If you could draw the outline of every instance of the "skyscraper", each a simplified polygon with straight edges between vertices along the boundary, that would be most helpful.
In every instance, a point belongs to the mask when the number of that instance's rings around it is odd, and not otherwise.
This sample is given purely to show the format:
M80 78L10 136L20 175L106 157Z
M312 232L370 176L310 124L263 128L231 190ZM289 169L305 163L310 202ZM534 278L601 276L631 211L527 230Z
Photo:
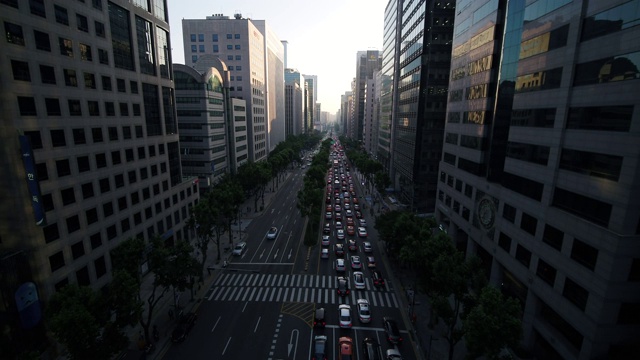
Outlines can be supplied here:
M630 358L627 351L636 347L640 328L640 247L639 169L640 164L639 99L637 95L640 73L640 29L629 25L639 18L640 1L495 0L483 1L465 0L457 3L444 147L440 169L436 215L460 248L481 258L490 281L508 295L518 298L523 305L524 345L538 358L557 359Z
M353 126L355 131L351 136L354 140L363 140L364 122L365 92L367 79L373 79L375 74L381 68L381 57L378 50L357 51L356 71L354 97L354 122Z
M1 1L0 14L5 31L2 46L0 93L0 131L2 204L0 214L1 287L3 295L13 294L18 286L32 284L40 299L46 300L57 290L70 283L101 289L111 280L111 251L127 238L137 237L147 240L157 235L169 243L190 237L185 225L189 207L194 205L200 193L192 178L183 178L181 172L169 38L169 26L165 1L137 2L115 0L111 1L63 1L51 2ZM16 311L14 296L3 297L3 311Z
M296 69L285 69L285 119L286 129L285 134L286 136L295 135L301 135L304 131L304 112L305 108L304 103L305 84L304 77Z

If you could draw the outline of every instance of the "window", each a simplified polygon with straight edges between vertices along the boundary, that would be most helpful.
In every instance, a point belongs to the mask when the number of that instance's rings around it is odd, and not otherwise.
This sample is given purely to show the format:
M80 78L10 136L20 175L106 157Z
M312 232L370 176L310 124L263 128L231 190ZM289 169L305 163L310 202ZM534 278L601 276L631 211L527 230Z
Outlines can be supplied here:
M126 195L122 197L118 198L118 207L119 211L123 211L124 210L128 207Z
M617 6L585 18L583 24L582 37L581 41L586 41L591 39L627 29L636 25L639 16L638 1L628 1Z
M134 170L128 172L128 176L129 184L134 184L137 180L136 171Z
M71 69L63 69L63 72L66 86L77 87L78 85L76 74L76 71Z
M5 29L6 38L7 42L11 44L25 46L23 32L21 26L5 21L4 23Z
M232 34L226 34L226 38L228 39L232 39Z
M80 223L78 215L73 216L66 219L67 231L70 234L80 229Z
M190 41L192 42L196 42L196 34L190 34Z
M589 294L588 291L569 278L566 278L562 295L581 310L584 311L587 303Z
M96 36L104 38L106 33L105 32L105 27L103 23L98 21L94 21L94 25L95 31Z
M92 128L92 133L93 143L99 143L104 141L103 137L102 128Z
M135 71L134 58L133 60L132 33L129 11L111 2L108 7L114 60L115 67L118 68L128 70Z
M135 126L135 131L136 139L141 138L143 138L143 130L142 126Z
M23 61L11 60L12 69L13 75L14 80L31 82L29 67L29 63Z
M51 271L54 272L59 269L65 266L63 251L59 251L59 252L49 257L50 267Z
M99 180L100 191L102 195L103 194L109 191L110 191L110 183L108 178L103 178Z
M92 51L91 46L84 44L80 43L79 45L80 55L81 60L86 61L92 61Z
M621 303L617 321L618 324L640 324L640 303Z
M156 152L155 145L149 145L148 148L149 155L150 157L154 157L156 154Z
M73 186L72 188L69 188L61 190L61 194L63 205L67 205L72 204L76 202L74 190Z
M98 217L97 208L94 207L85 211L85 215L87 220L87 224L89 225L94 223L98 221Z
M121 164L122 161L121 156L120 150L116 150L111 152L112 165L116 165Z
M105 107L105 112L106 116L116 116L115 109L115 104L112 102L106 102L104 103Z
M108 51L103 49L98 49L99 58L99 62L102 64L108 65L109 64L109 60Z
M54 210L54 205L52 197L52 194L48 193L50 194L43 194L41 198L42 205L45 211L46 212Z
M46 18L46 10L44 4L44 0L30 0L29 2L30 10L31 14L42 17L42 18Z
M64 56L69 56L67 57L73 58L73 44L72 40L60 37L59 38L59 44L60 54Z
M546 223L542 239L544 243L561 252L563 241L564 233L560 230Z
M69 20L68 16L67 9L62 7L58 5L54 5L54 6L56 21L61 24L69 26Z
M54 68L50 66L43 65L39 65L41 78L41 82L44 84L56 84L56 80Z
M119 103L119 108L121 117L122 116L127 116L129 115L128 104L126 103L121 103L123 102Z
M107 271L106 269L106 265L104 256L100 257L94 261L94 265L96 276L98 279L105 275Z
M68 100L68 102L69 112L71 116L81 116L82 114L80 101L78 100ZM83 131L83 137L84 135L84 129Z
M86 172L91 170L90 165L89 157L87 156L79 156L78 158L77 156L77 161L78 169L80 173Z
M130 83L130 90L132 94L138 94L138 85L137 81L131 80Z
M205 51L205 45L199 45L199 49L197 50L201 53L204 53Z
M213 51L214 53L218 53L219 51L219 47L216 43L216 45L213 45Z
M117 78L117 84L118 92L122 92L125 93L126 91L126 83L124 79Z
M227 50L232 50L233 49L233 45L229 44L227 46Z
M204 42L204 34L198 34L198 42Z
M192 61L193 63L197 62L198 56L196 55L192 55Z
M640 66L640 52L634 52L600 59L575 65L574 86L593 85L610 82L614 82L638 79L638 66Z
M132 205L135 205L139 203L140 201L140 197L138 192L137 191L130 194L131 200Z
M598 250L582 241L574 239L572 248L571 253L571 258L578 263L583 266L593 271L595 268L598 256Z
M102 83L102 89L106 91L112 91L112 84L111 77L109 76L103 76L101 77Z
M512 238L501 232L500 233L498 243L499 246L508 253L510 253Z
M32 97L26 97L18 96L18 103L19 111L21 116L36 116L37 114L35 103L35 99Z
M523 212L522 215L520 225L521 229L522 229L533 236L535 236L537 224L537 219L534 217L528 214Z
M124 186L125 185L124 176L123 174L118 174L114 176L115 186L116 188L120 188Z
M614 181L618 181L621 172L623 157L621 156L612 155L590 152L568 149L562 149L559 167L563 169L595 177L603 178Z
M531 252L522 246L522 245L518 244L517 246L516 253L516 259L520 262L527 268L529 268L531 259Z
M539 258L536 274L539 277L548 284L553 287L555 281L557 270L543 260Z
M515 223L516 213L516 208L511 206L510 205L505 203L503 208L503 212L502 214L503 218L511 222L511 223Z
M114 214L114 210L112 202L106 202L108 203L104 203L102 207L103 207L103 214L105 218L113 215Z
M64 130L50 130L50 133L53 147L61 147L66 146L66 140Z
M45 98L45 105L48 117L49 116L61 116L61 109L59 101L59 99L55 98Z
M605 227L608 226L612 210L612 205L589 197L556 187L553 198L552 205L575 215L586 220Z
M85 32L88 32L88 22L87 17L79 14L76 14L76 21L78 30Z
M239 60L237 61L241 60L241 55L236 55L235 58L235 60Z
M90 236L90 240L92 249L95 249L101 246L102 244L101 233L99 232Z
M91 282L90 281L90 277L87 266L83 266L80 270L76 271L76 279L79 286L89 286Z
M219 37L218 34L212 34L212 40L213 42L217 42L219 41Z
M115 225L114 225L107 227L107 236L108 240L112 240L117 237L117 230Z
M43 227L43 232L46 243L49 243L56 240L60 238L58 227L56 223Z
M51 48L49 36L47 33L42 32L35 30L34 31L34 37L36 48L39 50L48 51L46 52L51 52Z
M145 147L138 147L137 151L138 153L138 159L145 159L146 157Z
M28 137L31 144L32 149L42 149L43 147L40 131L26 131L25 130L24 135Z
M118 134L117 127L108 127L109 140L112 141L118 141Z
M100 153L95 155L96 165L98 169L103 168L104 168L107 166L106 157L105 153Z
M233 59L233 55L227 55L227 60L228 60L232 61Z
M89 115L92 116L100 116L100 112L99 105L98 101L87 101L89 111Z
M133 149L125 149L125 157L127 162L131 162L135 160L134 155Z
M90 89L96 89L96 84L95 75L91 73L84 73L84 78L85 88Z
M131 131L131 127L129 126L123 126L122 131L123 129L123 137L126 141L126 139L131 139L132 137Z

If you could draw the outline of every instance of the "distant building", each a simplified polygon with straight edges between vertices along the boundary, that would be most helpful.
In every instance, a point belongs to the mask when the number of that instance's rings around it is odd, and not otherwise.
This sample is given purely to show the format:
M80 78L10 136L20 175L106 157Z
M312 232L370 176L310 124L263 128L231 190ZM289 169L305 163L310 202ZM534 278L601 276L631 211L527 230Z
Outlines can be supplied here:
M537 359L629 359L637 357L640 328L640 171L640 41L640 27L630 25L638 20L640 1L579 0L491 1L457 1L444 144L440 165L436 215L460 250L479 256L492 284L501 288L503 293L521 300L523 311L524 346Z
M357 60L354 95L354 125L353 123L354 132L350 136L353 140L363 141L365 101L365 92L367 80L374 78L375 74L381 67L381 62L382 60L380 52L376 50L357 51Z
M315 83L317 79L315 75L303 75L305 82L305 121L304 119L305 127L305 132L312 132L314 128L315 105L316 97L316 92Z
M373 159L377 158L378 129L379 117L380 93L379 89L380 83L380 73L379 70L374 78L367 80L365 90L365 104L363 122L363 145L366 151Z
M205 191L220 180L222 175L229 173L235 174L239 166L248 161L247 138L246 104L245 100L229 98L229 72L225 64L219 58L212 56L208 58L203 56L194 68L179 64L174 65L176 97L182 168L185 175L198 177L201 190Z
M285 136L287 137L291 135L301 135L304 131L304 118L305 104L304 100L305 90L305 83L304 78L299 71L292 69L285 69Z
M249 161L265 160L269 152L269 133L270 129L280 133L274 134L273 141L281 141L284 137L284 46L269 29L264 21L247 19L238 14L232 18L219 14L215 14L204 19L182 19L185 61L189 67L195 65L201 56L209 54L217 56L226 63L230 74L230 94L232 98L244 99L247 104L248 131Z

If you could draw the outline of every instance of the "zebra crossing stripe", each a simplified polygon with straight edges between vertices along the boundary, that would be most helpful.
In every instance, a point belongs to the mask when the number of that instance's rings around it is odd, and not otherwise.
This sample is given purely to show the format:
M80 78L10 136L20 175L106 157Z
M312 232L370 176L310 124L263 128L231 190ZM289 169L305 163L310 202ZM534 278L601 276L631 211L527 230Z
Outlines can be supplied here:
M265 288L264 287L260 287L258 292L256 295L256 299L255 297L256 301L257 301L260 296L262 292Z
M232 292L229 295L229 299L232 299L235 293L237 292L238 288L234 288Z
M283 279L284 279L284 275L279 275L278 278L278 285L276 286L280 287Z
M280 300L280 296L283 288L279 288L278 291L276 299L276 302L279 302Z

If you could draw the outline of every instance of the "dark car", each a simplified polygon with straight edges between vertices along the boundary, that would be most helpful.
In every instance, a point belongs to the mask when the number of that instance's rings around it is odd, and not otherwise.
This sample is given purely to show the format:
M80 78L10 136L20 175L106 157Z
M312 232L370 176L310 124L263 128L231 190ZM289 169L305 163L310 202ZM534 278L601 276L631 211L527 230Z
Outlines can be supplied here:
M363 340L362 344L363 354L363 358L366 360L380 360L379 353L379 346L377 342L377 341L372 338L367 337Z
M323 230L323 234L330 234L331 232L331 227L330 223L325 223Z
M314 324L313 322L314 327L324 327L326 326L325 315L325 309L323 308L316 308L314 314Z
M377 270L373 270L371 276L374 286L379 287L383 287L385 284L384 278L382 276L381 272Z
M183 342L195 324L197 320L197 314L190 312L183 315L179 318L178 323L172 333L172 342Z
M389 317L383 317L383 327L387 336L388 342L394 345L398 345L402 343L403 340L400 334L397 324L395 320Z
M339 244L335 244L335 253L337 257L344 257L344 248L343 244L337 243Z
M337 280L337 292L339 296L343 297L347 296L350 292L349 287L348 278L344 277L338 277Z

